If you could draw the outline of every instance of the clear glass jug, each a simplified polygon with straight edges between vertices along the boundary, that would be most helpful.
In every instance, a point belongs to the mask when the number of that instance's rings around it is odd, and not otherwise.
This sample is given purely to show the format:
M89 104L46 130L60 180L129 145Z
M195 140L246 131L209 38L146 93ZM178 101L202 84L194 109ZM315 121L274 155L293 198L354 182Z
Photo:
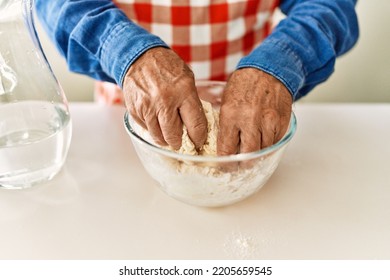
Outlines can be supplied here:
M60 170L64 163L70 143L71 135L71 121L66 98L44 55L34 26L33 15L34 0L0 0L0 188L25 188L50 179Z

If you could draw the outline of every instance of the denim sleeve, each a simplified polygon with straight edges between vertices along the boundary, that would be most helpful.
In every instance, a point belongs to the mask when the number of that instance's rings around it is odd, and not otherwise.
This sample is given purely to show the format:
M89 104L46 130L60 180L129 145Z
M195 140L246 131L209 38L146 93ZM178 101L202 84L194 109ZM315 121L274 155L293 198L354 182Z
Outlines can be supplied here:
M86 75L99 80L114 82L121 86L128 68L141 54L152 47L161 46L167 47L165 43L158 37L149 33L128 19L124 13L114 5L112 0L35 0L37 14L43 26L61 53L66 59L69 70Z
M317 85L327 79L333 72L336 57L345 53L356 43L359 35L358 23L355 8L357 0L281 0L280 10L287 15L275 28L271 34L255 49L248 55L240 60L237 68L254 67L262 70L278 78L289 90L295 100L305 95Z

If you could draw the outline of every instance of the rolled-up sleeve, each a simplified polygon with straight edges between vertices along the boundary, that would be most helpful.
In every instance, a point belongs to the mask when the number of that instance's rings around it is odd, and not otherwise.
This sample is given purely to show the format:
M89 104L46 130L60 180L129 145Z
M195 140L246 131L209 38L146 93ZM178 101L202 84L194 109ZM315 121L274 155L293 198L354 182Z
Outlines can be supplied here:
M295 100L305 95L317 85L325 80L333 73L336 58L351 49L357 41L359 34L358 22L355 7L357 0L281 0L280 10L288 16L278 24L270 35L253 51L239 62L238 68L249 67L255 67L273 75L286 85Z
M161 46L168 47L158 36L151 34L130 20L112 1L106 0L35 0L36 8L38 17L59 51L66 58L69 70L86 75L99 80L114 82L121 86L128 68L139 56L152 47Z

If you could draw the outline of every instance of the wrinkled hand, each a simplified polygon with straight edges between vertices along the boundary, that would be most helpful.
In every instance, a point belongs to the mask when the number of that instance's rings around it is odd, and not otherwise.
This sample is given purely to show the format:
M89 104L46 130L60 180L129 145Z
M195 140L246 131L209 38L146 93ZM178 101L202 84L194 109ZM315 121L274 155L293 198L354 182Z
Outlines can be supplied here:
M292 96L284 85L278 80L272 76L264 72L254 68L243 68L235 71L229 79L223 94L222 101L220 119L220 128L218 136L217 145L218 155L225 155L250 152L267 147L275 143L281 139L287 130L289 124L292 108Z
M183 128L183 123L186 127L190 138L198 149L205 143L207 135L207 121L195 87L194 75L187 65L172 50L160 47L156 47L145 52L141 57L137 59L129 69L126 75L124 82L123 89L125 97L126 106L131 115L138 124L147 129L157 144L164 146L169 145L175 149L179 149L181 145L181 140Z

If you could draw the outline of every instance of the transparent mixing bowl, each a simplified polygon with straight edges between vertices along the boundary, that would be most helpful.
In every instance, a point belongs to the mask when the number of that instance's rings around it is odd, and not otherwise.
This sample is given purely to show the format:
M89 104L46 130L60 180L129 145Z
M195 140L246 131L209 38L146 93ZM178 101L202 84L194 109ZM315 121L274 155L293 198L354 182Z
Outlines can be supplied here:
M166 194L178 200L192 205L208 207L226 206L242 200L257 192L269 179L277 167L287 145L292 138L296 130L296 119L294 114L292 113L288 131L280 141L271 146L261 150L249 153L226 156L209 156L187 155L181 154L156 146L151 139L142 131L126 111L124 118L125 126L134 146L138 156L147 172L159 185ZM221 97L225 84L224 82L216 82L205 81L197 83L198 93L201 99L209 102L218 107L221 101Z

